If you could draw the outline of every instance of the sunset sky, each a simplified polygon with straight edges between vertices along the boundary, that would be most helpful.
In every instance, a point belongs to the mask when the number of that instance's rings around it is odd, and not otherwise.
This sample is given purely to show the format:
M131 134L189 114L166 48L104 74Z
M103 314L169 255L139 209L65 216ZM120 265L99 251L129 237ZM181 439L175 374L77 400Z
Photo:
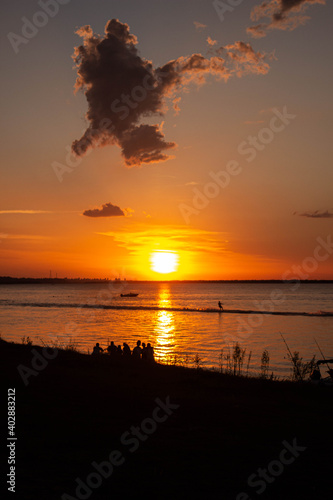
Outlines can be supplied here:
M333 279L333 252L315 264L316 247L332 238L333 218L332 119L332 2L321 0L270 0L261 6L260 0L244 0L222 12L219 2L196 0L121 0L49 0L41 1L3 0L1 21L2 105L1 128L0 275L42 277L52 276L145 279L256 279L298 277L293 265L310 278ZM154 258L161 253L176 256L174 271L163 275L154 269Z

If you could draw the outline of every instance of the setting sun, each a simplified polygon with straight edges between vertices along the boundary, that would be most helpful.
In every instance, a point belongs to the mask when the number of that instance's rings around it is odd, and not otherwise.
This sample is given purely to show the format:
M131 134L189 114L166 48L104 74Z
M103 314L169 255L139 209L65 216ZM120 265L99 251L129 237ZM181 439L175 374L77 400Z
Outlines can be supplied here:
M151 269L156 272L165 274L175 272L178 266L178 254L174 252L168 251L156 251L151 253L150 259L151 263Z

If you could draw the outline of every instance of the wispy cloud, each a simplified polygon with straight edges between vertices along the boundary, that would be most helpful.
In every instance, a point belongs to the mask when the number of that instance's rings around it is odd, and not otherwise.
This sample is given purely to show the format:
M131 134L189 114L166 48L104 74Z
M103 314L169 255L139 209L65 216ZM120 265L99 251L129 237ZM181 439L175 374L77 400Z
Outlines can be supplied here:
M82 215L89 217L95 218L108 217L122 216L126 216L126 211L129 212L134 212L130 209L122 209L119 207L111 203L107 203L102 205L103 206L99 208L89 209L84 211Z
M320 211L316 210L318 211L309 212L305 212L301 213L297 212L294 212L294 215L311 218L333 218L333 212L329 212L328 210L324 211Z
M56 213L52 211L39 210L0 210L0 214L45 214Z
M219 252L226 251L224 234L220 233L190 228L187 226L174 226L168 225L164 226L154 225L150 225L148 229L141 226L137 226L130 229L125 229L118 231L104 232L96 233L105 236L112 237L119 246L125 248L133 254L139 253L143 248L179 251L202 252Z
M53 237L40 235L36 235L14 234L7 234L2 236L9 240L48 240L53 239Z
M234 43L215 49L216 53L227 58L225 59L232 62L231 74L240 77L249 74L259 74L264 75L268 73L270 68L269 61L276 59L274 51L270 53L260 52L256 52L249 43L238 41L234 42Z
M195 27L198 31L202 31L207 28L207 24L206 26L205 24L195 21L193 23Z
M324 5L326 4L326 0L268 0L259 5L256 6L252 9L251 16L252 21L258 21L262 19L269 18L269 21L260 23L252 26L247 29L247 32L255 38L261 38L266 36L268 32L275 29L292 31L299 26L305 24L311 17L303 15L311 5L319 4Z

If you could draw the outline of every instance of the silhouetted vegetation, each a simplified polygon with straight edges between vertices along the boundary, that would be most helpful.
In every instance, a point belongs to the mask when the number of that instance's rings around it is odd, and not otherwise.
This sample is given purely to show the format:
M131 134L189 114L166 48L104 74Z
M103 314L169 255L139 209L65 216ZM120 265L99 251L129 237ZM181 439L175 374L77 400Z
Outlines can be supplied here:
M269 366L270 358L269 354L267 350L264 350L261 357L261 377L265 379L267 378Z
M294 351L291 355L288 351L287 355L292 364L292 370L291 368L292 373L291 377L293 381L298 381L296 382L304 381L306 377L310 375L314 368L315 364L315 356L308 362L303 362L303 358L299 356L299 351Z
M194 367L198 370L202 368L203 364L203 359L198 355L200 354L196 354L193 359L193 363Z
M21 339L22 344L29 346L31 346L33 342L32 341L29 336L25 337L24 335Z

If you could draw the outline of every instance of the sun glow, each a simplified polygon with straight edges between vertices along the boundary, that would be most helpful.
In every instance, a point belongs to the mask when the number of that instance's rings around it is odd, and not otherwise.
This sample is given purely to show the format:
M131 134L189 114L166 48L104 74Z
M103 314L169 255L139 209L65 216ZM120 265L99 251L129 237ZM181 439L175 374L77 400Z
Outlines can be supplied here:
M177 270L179 257L177 253L170 251L163 250L161 251L155 251L151 253L150 258L151 265L151 269L156 272L165 274L174 272Z

